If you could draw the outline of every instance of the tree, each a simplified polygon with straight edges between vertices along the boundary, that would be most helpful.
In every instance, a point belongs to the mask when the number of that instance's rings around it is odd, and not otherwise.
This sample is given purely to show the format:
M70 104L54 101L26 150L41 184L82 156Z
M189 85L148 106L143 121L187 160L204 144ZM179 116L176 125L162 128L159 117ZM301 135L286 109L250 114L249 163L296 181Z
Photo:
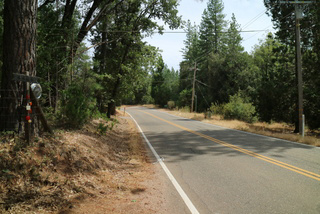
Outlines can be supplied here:
M207 9L204 10L200 26L200 34L199 38L200 38L199 44L201 49L201 54L205 57L208 53L212 52L216 53L220 52L223 46L223 40L224 36L223 32L227 24L225 20L225 14L222 13L224 8L223 4L221 0L209 0L207 5Z
M219 70L223 65L217 63L223 62L224 58L223 54L225 43L225 31L227 24L223 10L224 8L222 0L210 0L207 5L207 9L204 10L200 26L199 39L199 55L196 59L198 63L199 70L197 73L197 79L203 83L208 85L202 89L202 93L207 95L205 98L199 100L198 105L200 111L209 108L209 103L213 101L213 97L217 95L218 97L219 92L215 95L212 94L216 92L209 87L208 86L216 86L219 84L224 84L217 79L212 78L223 71Z
M137 63L145 46L144 42L142 40L144 36L147 36L152 34L154 30L160 30L164 28L154 21L155 18L161 19L168 24L170 28L176 28L180 26L180 17L177 16L177 0L158 1L134 0L135 1L122 2L108 17L108 24L107 28L109 32L106 36L106 40L102 42L107 44L106 52L107 60L107 71L103 71L111 77L106 79L108 86L108 110L107 114L109 118L114 113L116 102L121 99L120 95L122 84L127 76L132 73L139 63ZM99 38L102 38L102 34L98 30ZM103 51L101 49L97 51Z
M282 44L280 41L275 39L272 34L269 34L265 42L255 49L254 53L254 63L259 69L259 75L256 80L258 82L255 93L253 97L253 101L262 120L269 122L272 120L277 121L293 122L292 117L295 107L294 91L295 83L294 56L293 49L288 49L286 45Z
M159 57L155 70L153 71L152 78L151 95L153 98L155 102L155 104L157 104L163 107L166 103L168 100L166 100L165 95L163 92L163 88L162 86L164 82L163 69L164 71L165 65L162 57Z
M186 28L186 40L184 40L184 42L185 48L182 49L184 61L188 61L191 65L194 59L195 60L199 55L199 38L198 27L196 24L192 25L190 21L191 20L188 20Z
M152 78L151 93L152 97L157 105L163 106L167 105L168 101L175 101L175 103L178 99L179 79L179 74L173 69L170 70L166 64L165 65L161 56L160 56L157 63L156 67L152 74Z
M3 16L4 2L2 1L0 1L0 35L3 35ZM3 51L3 38L4 37L0 36L0 82L1 84L2 65L3 53L2 55Z
M225 44L223 52L221 54L224 61L222 63L222 69L218 72L220 70L215 71L214 66L211 67L210 72L217 72L210 85L215 88L212 90L219 93L221 97L217 99L212 99L216 102L229 102L228 98L238 93L239 90L245 90L247 86L246 84L248 82L243 75L240 79L240 75L248 69L248 59L243 47L241 44L242 38L239 33L240 27L235 18L234 14L232 14L231 21L228 29L224 38ZM214 87L218 84L218 87Z
M319 113L320 103L319 105L320 96L318 92L320 90L319 81L319 75L315 75L319 70L319 66L320 44L319 40L320 28L320 9L320 2L315 2L311 4L304 4L302 7L304 17L300 22L301 33L302 57L303 58L302 65L305 97L304 95L304 108L308 124L315 129L320 127L319 118ZM276 4L277 0L265 0L264 2L268 10L268 13L272 18L275 25L278 30L276 34L279 40L284 44L291 47L295 46L294 39L295 17L294 12L294 4ZM296 130L294 131L298 132L298 109L296 109ZM295 96L296 103L298 96Z
M3 45L3 65L1 87L1 104L0 115L1 119L0 126L0 130L15 130L23 114L18 114L18 107L26 104L25 87L21 82L13 82L13 73L25 74L29 73L33 77L36 73L36 29L37 7L37 1L31 0L20 1L16 0L4 0L4 22Z

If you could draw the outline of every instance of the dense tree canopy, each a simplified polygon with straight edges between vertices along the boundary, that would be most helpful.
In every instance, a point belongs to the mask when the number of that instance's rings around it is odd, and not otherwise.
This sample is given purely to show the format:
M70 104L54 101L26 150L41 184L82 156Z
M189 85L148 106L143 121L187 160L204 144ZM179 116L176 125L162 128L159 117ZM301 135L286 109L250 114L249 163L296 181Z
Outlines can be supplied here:
M225 18L223 0L209 0L205 9L199 26L187 21L184 27L186 33L185 46L182 50L183 56L179 71L169 68L163 60L158 49L147 44L143 39L164 29L160 23L164 23L172 29L180 28L182 21L177 12L178 0L133 0L129 1L119 0L38 0L37 25L32 28L37 30L36 52L36 72L43 89L41 104L49 115L67 121L81 124L98 112L106 113L109 117L115 112L115 105L152 103L162 106L173 106L190 108L194 71L196 71L195 82L195 92L197 99L197 111L212 110L216 113L225 114L227 118L234 117L249 121L259 119L263 121L281 121L292 123L296 122L297 92L294 29L295 25L294 6L289 4L280 4L275 0L265 0L264 3L277 31L274 35L270 34L248 54L242 46L241 28L234 14L229 21ZM304 87L304 102L307 125L314 130L320 128L320 56L320 3L302 5L304 17L301 22L301 31ZM1 74L4 75L2 64L8 65L7 59L3 54L3 38L9 38L5 32L4 37L0 37ZM5 20L3 14L4 2L0 0L0 33L3 33ZM236 106L248 108L234 115ZM2 79L1 83L4 91L6 82Z

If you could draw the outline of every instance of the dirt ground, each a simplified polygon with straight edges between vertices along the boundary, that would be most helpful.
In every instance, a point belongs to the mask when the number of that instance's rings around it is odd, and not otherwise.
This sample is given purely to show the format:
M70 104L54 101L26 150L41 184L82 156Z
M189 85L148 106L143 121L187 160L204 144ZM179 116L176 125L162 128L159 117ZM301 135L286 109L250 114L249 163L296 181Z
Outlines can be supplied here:
M99 181L95 183L98 185L92 193L93 195L75 204L74 208L69 213L120 213L166 213L167 207L168 203L165 196L167 187L158 176L160 169L155 167L156 162L148 155L144 143L135 125L131 119L127 115L119 118L120 123L117 128L122 130L123 133L131 133L127 143L130 145L130 155L126 162L113 169L111 176L109 172L102 172L98 175Z
M2 136L0 147L0 213L56 213L60 214L87 213L169 213L169 207L172 202L168 197L168 184L164 176L158 176L162 173L158 163L154 163L134 123L129 116L120 113L111 121L107 122L101 119L93 121L80 130L61 130L54 136L44 136L38 139L32 145L19 147L19 141L13 137L7 136ZM97 127L109 126L112 121L115 125L112 131L108 130L104 133Z

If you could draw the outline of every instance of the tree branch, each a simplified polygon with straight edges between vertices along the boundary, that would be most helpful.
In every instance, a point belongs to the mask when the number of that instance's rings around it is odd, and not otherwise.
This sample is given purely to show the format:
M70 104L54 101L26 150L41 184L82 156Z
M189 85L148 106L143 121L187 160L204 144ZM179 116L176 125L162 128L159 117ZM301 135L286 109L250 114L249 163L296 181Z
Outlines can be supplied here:
M38 7L38 10L42 10L43 8L49 4L53 3L56 1L54 0L46 0L42 5Z

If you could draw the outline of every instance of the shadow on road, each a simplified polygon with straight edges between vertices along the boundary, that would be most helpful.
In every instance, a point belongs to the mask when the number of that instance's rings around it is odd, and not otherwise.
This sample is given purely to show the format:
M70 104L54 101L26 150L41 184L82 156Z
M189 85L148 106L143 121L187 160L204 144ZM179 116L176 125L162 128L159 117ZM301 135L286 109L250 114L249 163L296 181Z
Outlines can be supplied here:
M186 131L169 131L158 132L160 131L151 131L145 132L146 136L160 156L164 154L170 158L169 162L173 162L183 160L188 160L200 155L212 155L216 156L223 155L227 155L231 157L238 156L247 156L246 154L209 140L202 137ZM294 149L313 149L313 147L301 144L291 143L278 139L262 136L254 135L227 129L216 130L208 129L196 131L200 133L214 138L219 140L242 148L256 153L264 155L268 154L273 157L281 157L284 152Z

